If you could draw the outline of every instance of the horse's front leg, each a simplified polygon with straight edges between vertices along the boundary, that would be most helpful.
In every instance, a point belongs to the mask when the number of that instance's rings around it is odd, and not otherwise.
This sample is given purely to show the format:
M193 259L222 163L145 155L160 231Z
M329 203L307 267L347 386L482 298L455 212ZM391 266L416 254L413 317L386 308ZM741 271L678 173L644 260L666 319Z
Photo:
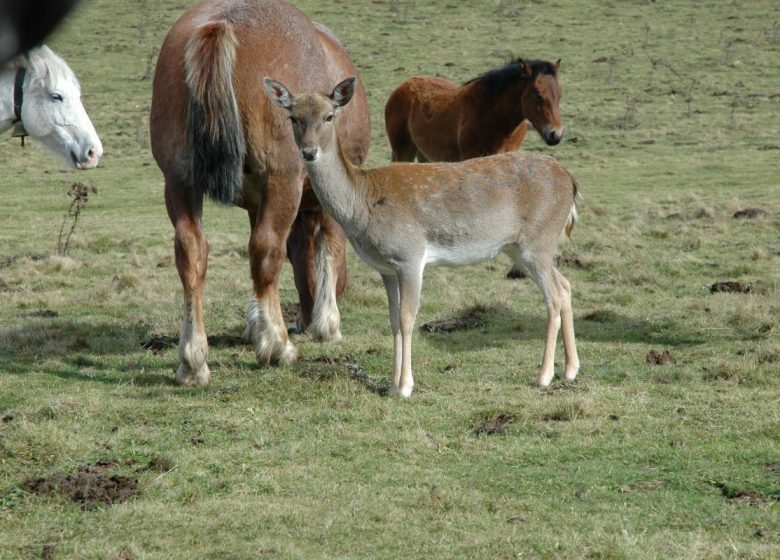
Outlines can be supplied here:
M182 283L184 300L182 325L178 347L179 365L176 374L176 381L184 385L207 385L210 381L210 371L206 361L208 350L208 345L203 318L203 295L208 256L208 244L203 234L201 224L202 198L193 202L192 198L178 189L171 182L166 182L166 204L170 218L175 228L174 250L177 269Z
M279 280L282 267L286 257L286 242L300 202L302 186L301 174L271 175L264 190L262 204L258 208L253 224L249 245L249 257L255 295L247 310L248 331L254 344L258 361L262 364L290 364L297 360L297 351L290 341L282 314L279 296Z

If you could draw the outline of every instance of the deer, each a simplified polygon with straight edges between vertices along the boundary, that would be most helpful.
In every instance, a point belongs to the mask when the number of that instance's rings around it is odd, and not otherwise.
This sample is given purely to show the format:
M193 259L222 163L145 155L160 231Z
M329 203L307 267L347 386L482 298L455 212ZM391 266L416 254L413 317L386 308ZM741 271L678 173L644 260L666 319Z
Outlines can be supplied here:
M338 83L330 93L306 92L294 95L282 83L265 76L263 89L272 103L288 112L293 136L314 191L324 209L341 225L358 256L381 275L388 298L394 357L390 394L404 398L411 397L414 385L411 359L413 330L419 305L424 269L428 266L463 266L487 260L503 252L537 284L543 295L548 317L543 358L537 384L547 388L554 378L554 356L559 330L562 330L565 359L564 379L574 381L580 366L575 341L570 283L554 266L558 241L564 232L570 238L578 211L579 185L572 175L552 157L523 151L506 153L458 162L418 163L396 163L367 170L351 163L339 144L336 128L338 112L351 101L357 80L352 76Z

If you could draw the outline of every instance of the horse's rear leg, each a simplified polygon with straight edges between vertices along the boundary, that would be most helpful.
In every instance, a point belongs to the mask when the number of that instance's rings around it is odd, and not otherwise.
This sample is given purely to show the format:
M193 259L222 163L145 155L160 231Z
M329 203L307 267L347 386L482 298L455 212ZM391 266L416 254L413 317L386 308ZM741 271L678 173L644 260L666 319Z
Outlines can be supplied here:
M258 360L262 364L290 364L297 360L297 350L289 340L282 314L279 296L279 278L286 255L286 243L300 200L302 180L297 176L272 176L268 180L264 193L263 202L258 209L249 243L249 255L255 295L247 310L247 322Z
M299 293L300 309L297 326L301 330L309 329L314 338L321 341L336 341L341 339L340 326L340 316L336 300L346 288L346 239L340 227L320 206L312 190L305 189L299 213L293 226L287 246L289 255L294 271L296 286Z
M208 350L208 345L203 318L202 300L208 260L208 244L202 231L201 222L202 198L195 204L185 202L189 197L174 189L166 181L166 206L175 230L174 250L177 269L182 283L184 300L183 319L178 348L179 364L176 374L176 381L185 385L207 385L210 381L210 371L206 361Z

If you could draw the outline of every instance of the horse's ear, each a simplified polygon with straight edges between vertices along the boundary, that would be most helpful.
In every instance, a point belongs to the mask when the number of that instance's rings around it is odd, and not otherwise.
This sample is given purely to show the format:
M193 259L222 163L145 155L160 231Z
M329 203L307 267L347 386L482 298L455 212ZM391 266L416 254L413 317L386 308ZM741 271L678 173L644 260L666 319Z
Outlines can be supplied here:
M525 77L529 77L533 75L533 70L530 64L521 58L518 58L517 61L521 68L522 75Z
M557 71L558 70L560 69L561 59L560 58L556 61L555 65Z
M292 96L285 86L269 77L265 77L263 80L264 90L269 99L276 105L285 109L290 109L292 105Z
M331 99L336 107L343 107L352 99L355 89L356 77L349 77L336 85L331 95Z

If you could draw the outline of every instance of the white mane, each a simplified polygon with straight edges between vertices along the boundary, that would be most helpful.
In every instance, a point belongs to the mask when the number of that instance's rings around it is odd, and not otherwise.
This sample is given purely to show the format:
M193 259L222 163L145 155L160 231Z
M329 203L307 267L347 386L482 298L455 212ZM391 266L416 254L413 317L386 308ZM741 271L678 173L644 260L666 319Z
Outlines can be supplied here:
M25 55L17 57L11 66L17 68L21 67L26 68L32 73L32 77L40 79L52 89L56 89L63 82L73 83L80 90L80 85L74 73L64 60L57 55L50 49L43 44L42 46L33 48Z

